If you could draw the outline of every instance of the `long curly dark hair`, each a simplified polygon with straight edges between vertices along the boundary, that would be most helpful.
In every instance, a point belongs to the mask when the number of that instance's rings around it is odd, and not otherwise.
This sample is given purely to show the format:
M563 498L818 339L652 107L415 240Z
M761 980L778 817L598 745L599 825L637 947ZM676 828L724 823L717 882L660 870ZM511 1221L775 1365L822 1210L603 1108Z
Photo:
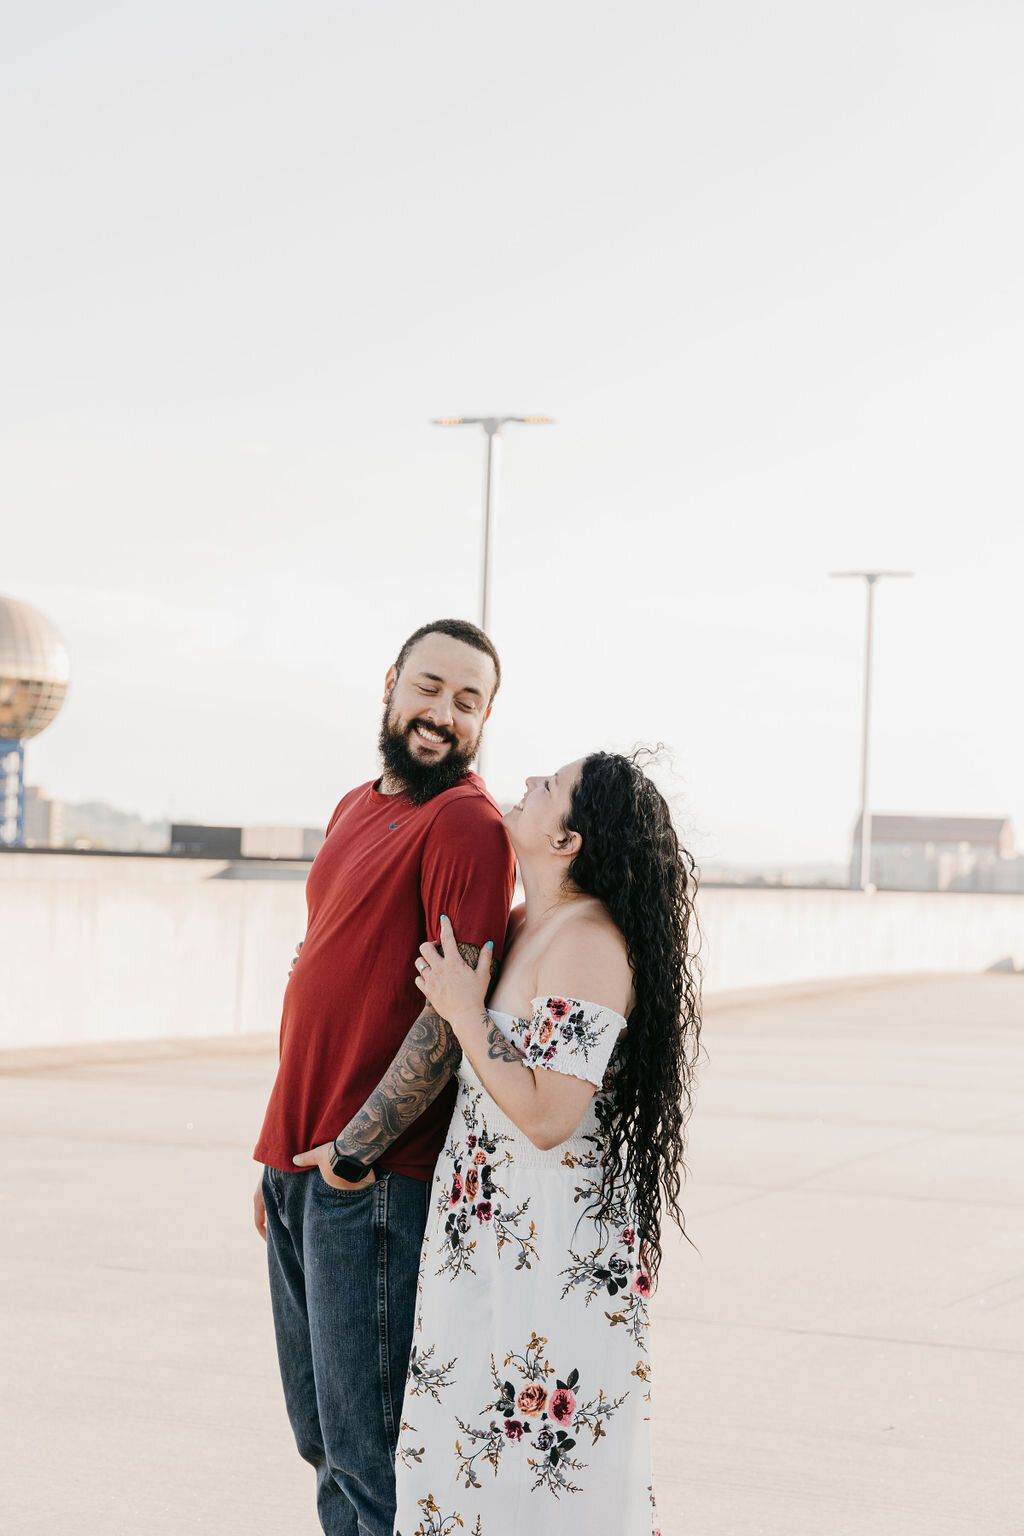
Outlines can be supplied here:
M679 1199L684 1168L685 1127L691 1111L700 1029L699 933L694 905L698 874L694 859L679 843L665 799L640 767L643 750L631 756L598 752L585 758L563 829L579 833L583 842L567 873L575 887L602 902L625 939L634 982L635 1004L613 1059L613 1087L601 1109L608 1147L603 1160L599 1218L621 1203L623 1186L628 1188L638 1245L654 1285L662 1257L660 1228L663 1207L684 1231Z

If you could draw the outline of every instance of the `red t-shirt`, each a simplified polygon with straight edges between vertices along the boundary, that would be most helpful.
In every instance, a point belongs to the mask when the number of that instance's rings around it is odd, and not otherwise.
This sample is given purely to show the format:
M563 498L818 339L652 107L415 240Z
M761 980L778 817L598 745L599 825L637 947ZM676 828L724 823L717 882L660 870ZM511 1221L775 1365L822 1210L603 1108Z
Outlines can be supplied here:
M457 786L416 807L405 794L381 795L370 782L350 792L337 806L306 883L308 922L304 943L284 994L278 1071L254 1158L273 1167L294 1172L293 1156L338 1136L380 1082L425 1003L414 981L419 944L438 938L440 915L450 917L457 941L481 946L493 939L496 959L500 958L514 885L514 858L497 807L478 776L469 772ZM456 1090L454 1080L381 1158L379 1166L425 1180L430 1179L451 1118Z

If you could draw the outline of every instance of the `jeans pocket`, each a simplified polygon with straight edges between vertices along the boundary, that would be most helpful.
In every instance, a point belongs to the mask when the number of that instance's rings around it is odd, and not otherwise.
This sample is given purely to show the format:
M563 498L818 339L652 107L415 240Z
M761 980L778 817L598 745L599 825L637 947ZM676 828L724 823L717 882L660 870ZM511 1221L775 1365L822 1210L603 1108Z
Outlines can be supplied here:
M342 1189L328 1183L318 1166L315 1171L315 1190L328 1199L345 1203L357 1202L364 1197L371 1195L378 1186L389 1177L388 1171L383 1171L371 1182L354 1189Z

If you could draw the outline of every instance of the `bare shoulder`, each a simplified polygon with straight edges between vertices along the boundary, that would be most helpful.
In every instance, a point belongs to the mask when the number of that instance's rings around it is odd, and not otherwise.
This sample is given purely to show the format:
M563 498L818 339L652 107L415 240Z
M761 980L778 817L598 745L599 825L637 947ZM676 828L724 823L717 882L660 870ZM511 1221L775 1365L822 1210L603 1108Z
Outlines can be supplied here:
M559 925L538 961L537 980L538 994L562 995L601 1005L627 1017L633 1005L633 980L624 938L603 907L596 903L582 906Z

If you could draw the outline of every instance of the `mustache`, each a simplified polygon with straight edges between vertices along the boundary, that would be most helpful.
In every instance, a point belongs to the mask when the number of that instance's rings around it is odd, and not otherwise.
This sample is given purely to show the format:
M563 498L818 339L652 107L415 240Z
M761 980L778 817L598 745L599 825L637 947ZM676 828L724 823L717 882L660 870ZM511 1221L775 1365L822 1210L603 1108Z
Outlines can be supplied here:
M424 719L418 717L413 719L408 723L407 734L418 726L431 733L440 737L451 746L456 745L456 738L453 732L437 726Z

